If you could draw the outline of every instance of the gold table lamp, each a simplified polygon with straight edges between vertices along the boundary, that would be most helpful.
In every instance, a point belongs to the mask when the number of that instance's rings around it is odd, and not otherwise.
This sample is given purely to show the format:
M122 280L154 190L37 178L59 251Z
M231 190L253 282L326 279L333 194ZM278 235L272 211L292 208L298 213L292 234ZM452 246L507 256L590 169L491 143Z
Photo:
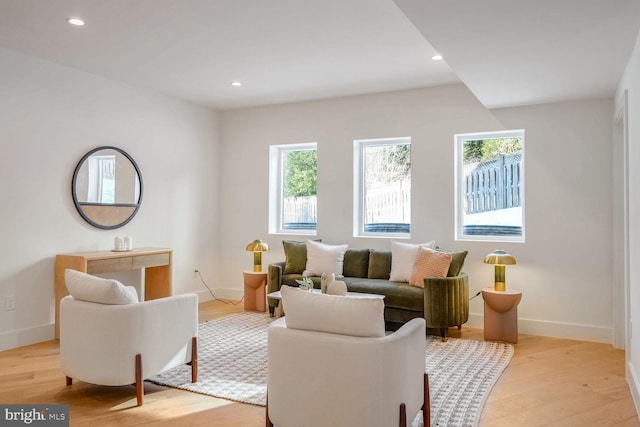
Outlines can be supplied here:
M262 272L262 251L269 251L269 246L264 242L258 239L247 245L246 250L254 253L254 259L253 272Z
M495 264L495 279L494 290L500 292L506 291L505 265L511 265L516 264L515 258L503 250L497 250L492 253L487 255L484 260L484 263L491 264Z

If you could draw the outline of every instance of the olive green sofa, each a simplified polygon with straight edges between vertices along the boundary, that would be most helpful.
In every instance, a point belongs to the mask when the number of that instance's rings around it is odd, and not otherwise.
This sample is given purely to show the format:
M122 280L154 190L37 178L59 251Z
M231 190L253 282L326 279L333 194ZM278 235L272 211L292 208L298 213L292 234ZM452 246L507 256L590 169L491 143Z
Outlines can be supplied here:
M392 253L388 251L349 248L344 255L343 277L337 279L345 282L349 291L385 295L385 321L389 329L394 329L414 318L425 318L427 328L438 328L442 337L446 337L448 328L455 326L459 327L468 321L469 305L468 276L461 271L467 252L455 252L449 269L448 276L443 278L428 277L424 279L424 289L407 283L390 281ZM306 263L306 249L297 247L297 260L288 258L283 262L273 263L268 266L268 293L278 291L282 285L299 286L296 281L303 278L302 272ZM272 298L268 300L270 312L273 313L278 301ZM310 277L314 284L314 288L320 288L320 277ZM300 244L301 242L287 242L291 244ZM287 243L285 243L285 253L287 253Z

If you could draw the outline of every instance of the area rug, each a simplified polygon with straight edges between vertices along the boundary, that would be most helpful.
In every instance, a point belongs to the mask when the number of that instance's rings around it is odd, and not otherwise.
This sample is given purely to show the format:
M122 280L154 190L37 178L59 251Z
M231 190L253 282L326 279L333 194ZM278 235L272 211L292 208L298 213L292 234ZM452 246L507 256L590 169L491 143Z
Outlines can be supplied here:
M189 366L180 366L148 380L155 383L244 403L264 406L266 401L267 365L267 327L273 319L265 314L247 312L234 314L200 324L198 341L199 353L198 376L199 382L190 383L191 373ZM425 351L426 370L429 375L432 419L432 426L476 426L485 402L493 386L511 359L514 349L510 344L451 338L446 342L442 342L439 337L428 336ZM423 425L420 413L411 426L418 427Z

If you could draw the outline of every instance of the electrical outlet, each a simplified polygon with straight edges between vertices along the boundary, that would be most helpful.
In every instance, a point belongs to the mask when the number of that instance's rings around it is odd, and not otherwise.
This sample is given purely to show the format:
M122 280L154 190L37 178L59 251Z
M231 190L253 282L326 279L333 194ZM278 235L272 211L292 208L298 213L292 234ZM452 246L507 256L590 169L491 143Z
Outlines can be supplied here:
M15 310L15 295L9 295L5 297L5 301L4 305L5 311L8 311Z
M193 278L197 278L198 276L199 271L196 267L195 269L194 267Z

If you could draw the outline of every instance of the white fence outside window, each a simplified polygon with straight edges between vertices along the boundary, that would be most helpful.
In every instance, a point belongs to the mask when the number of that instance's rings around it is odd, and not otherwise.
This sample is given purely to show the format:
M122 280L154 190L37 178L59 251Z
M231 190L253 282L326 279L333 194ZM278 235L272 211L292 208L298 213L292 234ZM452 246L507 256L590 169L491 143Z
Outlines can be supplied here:
M313 224L315 229L315 225L317 222L317 196L309 196L307 197L288 197L284 198L283 215L283 228L294 229L307 228L309 227L302 224Z
M411 202L410 198L411 182L409 179L367 191L365 212L366 212L365 224L390 223L410 223ZM308 197L289 197L284 199L283 214L284 228L309 228L303 224L317 224L317 195Z
M366 193L365 210L365 224L388 223L410 223L411 202L410 198L411 192L411 181L407 179L373 189L368 189Z
M496 210L507 209L521 206L521 152L507 155L501 155L496 159L465 165L465 194L464 198L466 214L471 214Z

